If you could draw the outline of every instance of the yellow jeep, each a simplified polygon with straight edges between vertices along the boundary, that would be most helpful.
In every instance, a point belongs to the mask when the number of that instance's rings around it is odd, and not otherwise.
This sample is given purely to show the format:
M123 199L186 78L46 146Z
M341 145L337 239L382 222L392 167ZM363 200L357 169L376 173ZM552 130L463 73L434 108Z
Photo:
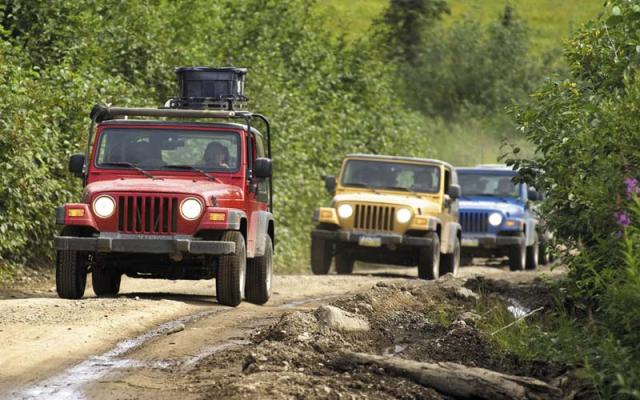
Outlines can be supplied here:
M313 216L315 227L311 234L311 269L314 274L328 274L333 257L336 269L337 274L351 274L355 261L411 266L418 265L418 276L422 279L436 279L441 274L457 272L460 258L461 227L458 220L458 200L460 189L454 167L443 161L427 159L374 155L353 154L347 156L343 162L339 177L325 177L325 187L334 196L330 206L316 209Z

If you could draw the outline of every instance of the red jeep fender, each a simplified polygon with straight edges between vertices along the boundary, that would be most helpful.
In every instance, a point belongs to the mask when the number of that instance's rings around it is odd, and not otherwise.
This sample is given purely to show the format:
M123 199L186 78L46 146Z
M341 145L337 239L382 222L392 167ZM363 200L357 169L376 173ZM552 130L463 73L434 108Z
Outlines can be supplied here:
M250 258L259 257L265 254L266 242L266 238L269 233L269 228L270 224L273 225L273 215L267 211L254 211L251 215L251 220L249 224L249 228L247 234L248 239L247 242L247 257Z

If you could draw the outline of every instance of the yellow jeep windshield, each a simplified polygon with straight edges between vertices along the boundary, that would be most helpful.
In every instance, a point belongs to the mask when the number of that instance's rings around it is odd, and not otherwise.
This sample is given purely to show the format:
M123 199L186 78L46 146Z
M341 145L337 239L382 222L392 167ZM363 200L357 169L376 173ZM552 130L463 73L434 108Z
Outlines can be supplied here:
M346 162L341 179L341 185L345 187L359 187L373 189L429 193L438 193L439 189L440 171L440 167L433 165L382 161L376 160L360 160L354 159Z

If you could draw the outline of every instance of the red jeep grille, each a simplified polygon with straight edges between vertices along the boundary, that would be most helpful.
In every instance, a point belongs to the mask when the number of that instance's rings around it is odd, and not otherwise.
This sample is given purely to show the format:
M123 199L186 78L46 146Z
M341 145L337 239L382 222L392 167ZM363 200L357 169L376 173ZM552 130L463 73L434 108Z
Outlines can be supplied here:
M178 197L164 197L144 195L120 195L118 198L118 230L122 232L135 233L175 233L177 230L177 224L179 201Z

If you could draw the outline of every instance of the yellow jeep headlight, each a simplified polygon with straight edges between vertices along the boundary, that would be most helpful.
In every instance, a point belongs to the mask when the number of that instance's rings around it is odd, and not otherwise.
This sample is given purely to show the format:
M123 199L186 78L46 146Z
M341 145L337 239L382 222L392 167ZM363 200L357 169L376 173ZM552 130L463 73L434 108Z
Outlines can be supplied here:
M347 204L343 204L339 206L337 210L338 214L341 219L346 219L352 216L353 212L353 208L351 205Z
M396 213L396 218L399 223L403 224L409 222L412 216L412 214L410 210L406 208L400 208Z

